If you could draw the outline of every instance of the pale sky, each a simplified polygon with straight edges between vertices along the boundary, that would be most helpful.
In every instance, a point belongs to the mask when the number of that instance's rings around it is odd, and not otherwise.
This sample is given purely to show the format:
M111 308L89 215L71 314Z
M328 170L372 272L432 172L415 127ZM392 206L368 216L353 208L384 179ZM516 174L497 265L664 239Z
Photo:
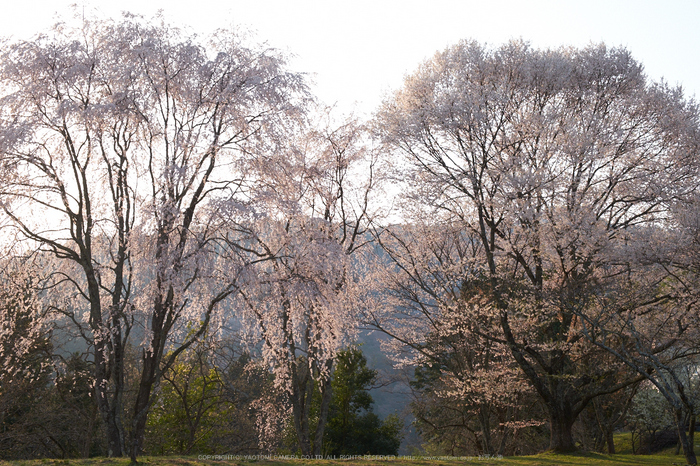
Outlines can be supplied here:
M404 76L436 52L462 39L475 39L483 43L498 45L513 38L521 38L541 48L565 45L584 46L592 42L627 47L636 59L644 64L647 74L654 80L664 78L671 84L682 84L687 95L700 97L700 0L433 0L354 0L350 1L316 0L157 0L79 1L87 10L97 10L101 16L118 17L123 10L150 17L161 9L171 23L205 34L219 27L242 26L255 33L255 40L296 55L290 62L290 69L313 74L315 94L327 103L336 105L342 111L368 115L377 108L386 93L400 86ZM1 0L0 35L27 38L50 27L60 14L67 18L72 14L69 5L77 1L53 0Z

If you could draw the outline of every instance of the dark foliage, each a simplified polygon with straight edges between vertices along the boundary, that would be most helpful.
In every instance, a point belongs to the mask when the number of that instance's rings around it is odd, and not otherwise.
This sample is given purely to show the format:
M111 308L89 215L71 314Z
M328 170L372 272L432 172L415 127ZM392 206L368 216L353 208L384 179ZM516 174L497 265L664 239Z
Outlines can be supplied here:
M383 422L372 410L373 400L368 390L376 380L377 372L368 368L366 359L359 348L351 348L339 354L332 384L333 393L330 415L324 439L324 451L331 455L353 455L358 454L397 455L401 440L402 423L397 416L388 416Z

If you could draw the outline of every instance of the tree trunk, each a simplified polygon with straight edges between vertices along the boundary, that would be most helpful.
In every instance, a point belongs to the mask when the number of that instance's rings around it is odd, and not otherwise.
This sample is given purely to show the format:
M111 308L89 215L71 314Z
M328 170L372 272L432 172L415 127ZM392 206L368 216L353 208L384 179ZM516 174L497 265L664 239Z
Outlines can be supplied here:
M142 447L145 434L148 413L150 408L152 390L156 384L156 374L160 360L160 354L157 348L160 348L160 335L154 332L153 344L154 350L145 350L143 356L143 367L132 420L131 445L130 457L133 463L136 463L137 457L141 452Z
M566 381L567 371L566 367L568 359L567 355L559 351L549 357L553 362L547 372L539 375L534 366L526 359L524 349L516 342L511 330L507 311L503 310L501 314L501 325L504 336L515 360L548 408L550 420L550 450L557 452L571 452L576 450L572 434L572 426L578 415L585 407L585 403L581 404L580 398ZM578 399L578 408L574 408Z
M482 403L479 407L478 416L481 432L481 442L482 454L489 455L489 456L493 454L493 449L492 445L490 421L490 410L488 405Z
M615 454L615 449L613 432L613 428L612 427L607 429L605 433L606 435L606 439L608 454Z
M122 345L122 334L117 310L121 299L123 269L119 267L116 270L115 291L112 295L112 305L107 323L103 322L100 286L96 272L90 259L86 259L80 262L86 277L90 308L90 326L95 336L94 340L95 376L95 392L97 407L104 423L109 457L120 457L124 455L126 450L122 420L124 381L123 377L124 357L124 349ZM86 246L82 256L89 258L91 254Z
M124 453L124 447L122 431L119 424L118 419L109 405L106 390L102 389L96 389L98 400L99 409L105 426L107 441L107 457L121 457Z
M696 426L696 416L693 412L690 417L688 437L690 445L694 448L694 437Z
M132 423L131 449L130 453L131 461L136 464L137 460L137 457L141 452L144 437L150 398L150 384L142 382L140 385L139 391L135 405L135 411Z
M323 437L328 416L332 395L331 378L330 376L325 380L323 381L320 388L321 394L321 403L318 421L314 437L313 448L313 454L317 456L322 455Z
M568 453L576 450L572 434L572 427L575 420L573 416L566 410L555 407L550 407L550 449L555 452L560 453Z
M501 427L501 433L502 433L498 451L498 455L504 456L510 430L507 426L507 422L515 420L514 409L509 405L506 410L505 419Z
M674 412L680 443L682 447L686 462L689 465L697 465L697 460L694 451L694 445L689 442L689 438L686 434L685 418L683 414L682 410L676 409Z
M97 406L105 426L105 431L107 439L108 457L119 457L123 456L125 449L123 430L120 417L121 409L121 398L120 393L115 393L111 397L109 393L109 375L107 371L107 362L105 356L105 344L101 339L95 338L95 393Z
M309 424L309 419L313 389L313 382L310 376L308 368L304 365L305 361L293 363L292 379L292 394L291 398L294 423L298 443L302 456L309 457L312 453Z

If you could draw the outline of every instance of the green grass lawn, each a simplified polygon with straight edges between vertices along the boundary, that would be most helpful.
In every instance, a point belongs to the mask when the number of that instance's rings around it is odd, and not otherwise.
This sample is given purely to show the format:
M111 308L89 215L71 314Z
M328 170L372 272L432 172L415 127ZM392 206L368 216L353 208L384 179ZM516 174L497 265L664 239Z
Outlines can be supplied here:
M617 454L613 455L590 452L563 455L547 452L536 455L519 457L450 459L441 458L423 459L400 457L393 459L311 460L295 459L236 459L220 460L196 456L140 457L139 463L151 466L199 466L208 465L231 466L385 466L448 466L462 464L489 466L544 466L589 465L598 466L653 465L685 465L683 455L675 455L675 448L670 448L654 455L632 455L631 433L622 433L615 436ZM125 466L130 464L129 459L92 458L66 460L48 459L6 462L0 461L0 465L36 466L53 465L90 466L94 465L117 466Z
M685 464L682 456L663 454L645 456L641 455L623 454L609 455L597 453L585 453L565 455L543 453L538 455L529 456L482 459L476 458L469 460L426 459L422 460L398 458L394 460L233 460L223 461L199 459L195 457L141 457L138 462L145 465L160 466L172 465L177 466L214 465L261 466L375 466L444 466L460 464L468 464L488 466L529 466L582 465L611 466L636 465L681 465ZM44 465L90 465L125 466L129 464L129 459L93 458L91 459L59 460L48 459L10 462L0 462L3 465L37 466Z

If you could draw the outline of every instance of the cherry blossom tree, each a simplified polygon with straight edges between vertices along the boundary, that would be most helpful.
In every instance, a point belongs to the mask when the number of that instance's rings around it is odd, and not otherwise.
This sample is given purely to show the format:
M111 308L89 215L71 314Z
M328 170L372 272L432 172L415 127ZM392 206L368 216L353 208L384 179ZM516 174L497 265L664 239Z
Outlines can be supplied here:
M502 342L486 337L475 330L495 325L497 315L488 300L480 294L480 284L476 281L466 282L478 257L478 242L461 232L460 226L439 219L435 216L417 212L410 224L381 230L377 236L382 253L377 258L379 263L370 279L380 284L383 291L372 296L364 306L366 324L392 337L387 349L400 364L419 365L416 374L422 373L422 366L437 379L430 382L430 394L445 403L468 406L468 411L476 426L474 447L462 452L468 454L502 455L513 428L539 424L537 419L521 419L515 424L516 407L530 390Z
M31 258L3 257L0 262L0 357L0 459L10 459L20 457L33 457L39 452L52 450L55 430L41 425L48 419L44 406L38 406L35 400L41 400L45 403L49 402L49 385L53 375L54 351L51 336L53 327L39 298L39 290L43 281L35 271Z
M613 290L619 293L617 299L610 299L605 296L599 298L595 311L587 313L582 324L584 335L595 345L605 350L650 381L661 396L665 398L672 410L679 441L688 464L697 464L692 441L695 426L693 421L688 425L688 419L694 420L698 413L694 381L697 377L698 335L698 313L696 303L679 300L676 296L669 295L668 283L655 283L637 278ZM648 287L644 293L640 293L640 286Z
M356 328L359 262L368 238L366 231L374 214L373 201L377 195L378 176L375 157L364 145L364 130L358 123L351 119L334 124L326 110L320 112L319 120L294 140L287 151L270 158L261 158L256 166L256 175L259 179L256 201L265 205L255 210L267 213L259 222L250 248L253 255L273 259L260 262L247 272L249 279L241 286L238 299L255 331L255 335L263 340L263 358L275 374L275 383L286 399L291 410L300 449L303 455L321 454L322 441L331 397L331 377L337 352L353 340ZM313 394L317 388L321 393L321 404L317 422L313 425L310 414Z
M52 352L51 335L53 328L51 321L47 317L47 313L38 295L42 286L40 276L32 269L35 265L30 258L11 257L2 259L0 276L3 286L0 292L0 347L3 356L0 368L0 383L4 386L15 383L35 384L40 381L46 382L47 374L52 370Z
M679 440L688 464L697 464L693 441L696 417L700 408L697 404L697 358L700 353L700 320L698 304L698 226L696 205L697 193L692 192L675 198L671 204L671 213L663 223L650 226L631 238L620 250L618 264L624 264L625 273L617 277L614 282L599 291L590 310L582 315L582 333L595 345L607 351L619 360L642 375L667 402L672 411Z
M467 265L454 255L438 269L450 271L451 296L442 289L431 289L432 307L460 309L464 300L455 290L468 289L488 306L475 314L482 318L469 331L503 345L548 408L552 450L573 450L572 423L594 397L615 391L634 380L618 382L616 367L595 367L595 351L581 333L581 316L614 269L615 248L642 226L652 224L668 214L667 201L684 189L692 171L698 113L684 101L681 91L647 81L640 66L625 49L610 49L602 45L581 49L535 50L523 42L512 42L492 50L472 42L461 42L424 63L384 105L376 118L377 133L393 158L403 155L405 185L415 187L407 197L417 213L458 230L465 239L463 248L477 251ZM423 247L409 255L416 277L423 268ZM432 300L439 293L447 303ZM422 310L421 319L433 315Z
M246 166L259 155L274 150L284 133L303 112L306 92L302 77L284 70L284 59L273 50L245 47L232 31L217 31L205 48L202 41L155 18L150 24L129 14L120 22L92 20L75 29L61 24L50 35L8 45L2 53L0 151L3 170L11 174L2 180L3 208L26 245L53 256L60 266L55 274L56 307L71 321L93 351L95 395L106 429L110 455L120 456L129 451L134 462L140 451L152 396L164 371L208 329L226 297L236 290L236 281L245 265L238 244L247 240L235 224L251 214L245 203L250 189ZM141 348L138 390L127 429L124 424L124 348L131 343Z

